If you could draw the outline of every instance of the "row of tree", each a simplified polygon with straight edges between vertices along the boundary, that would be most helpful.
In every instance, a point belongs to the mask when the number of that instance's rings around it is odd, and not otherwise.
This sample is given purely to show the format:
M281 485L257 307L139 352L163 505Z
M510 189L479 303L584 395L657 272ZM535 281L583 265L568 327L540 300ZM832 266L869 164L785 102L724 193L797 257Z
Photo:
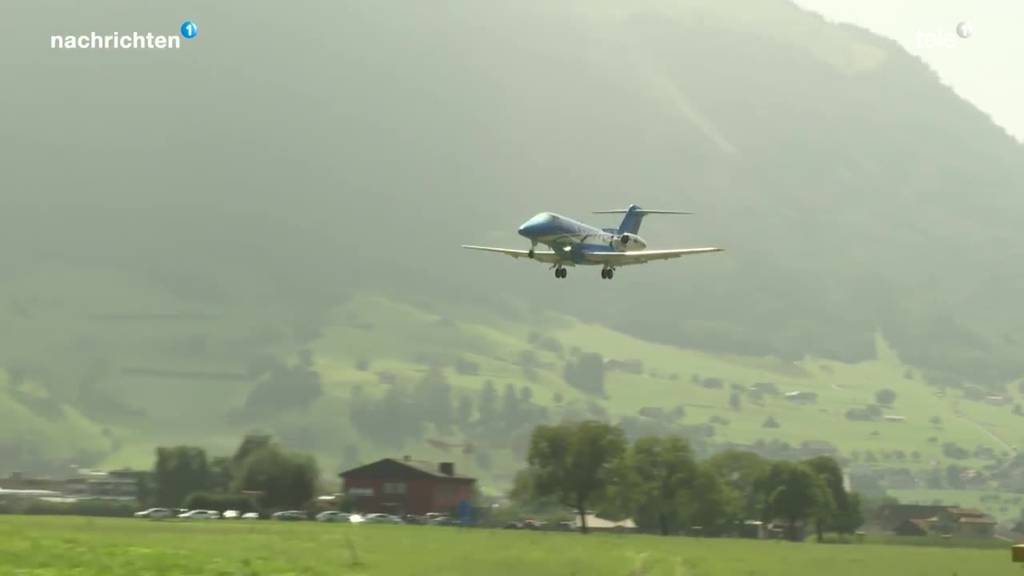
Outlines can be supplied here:
M354 427L364 437L383 447L397 450L409 441L421 439L430 426L441 436L448 436L459 430L466 439L478 444L503 444L519 430L524 438L531 427L549 420L547 409L533 401L533 389L527 385L517 387L509 382L501 392L492 380L487 380L478 394L457 394L441 369L433 366L412 387L395 382L388 384L384 394L377 396L358 386L353 389L349 409L349 416Z
M285 450L265 435L247 435L232 456L208 458L203 448L192 446L161 447L157 449L157 457L154 469L151 503L161 506L211 508L219 507L208 503L222 500L230 504L229 508L253 508L278 509L303 507L315 494L319 473L314 457ZM244 505L247 498L251 505Z
M863 523L859 495L845 490L842 469L832 457L820 456L797 462L765 459L752 452L731 450L698 462L687 440L678 436L646 436L629 443L621 427L595 421L536 427L531 438L527 468L518 475L512 496L518 503L538 509L546 507L570 507L583 521L582 531L586 533L586 512L595 509L610 517L632 517L640 530L667 534L680 533L698 525L704 535L722 535L735 529L743 520L756 519L783 524L790 539L798 539L806 527L813 526L820 541L825 532L851 533Z

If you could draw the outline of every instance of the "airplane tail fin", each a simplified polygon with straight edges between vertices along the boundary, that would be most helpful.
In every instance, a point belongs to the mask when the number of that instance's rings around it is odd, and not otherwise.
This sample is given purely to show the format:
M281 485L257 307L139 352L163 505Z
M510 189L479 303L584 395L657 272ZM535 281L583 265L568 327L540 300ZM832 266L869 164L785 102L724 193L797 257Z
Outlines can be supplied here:
M644 216L651 214L692 214L692 212L667 210L655 210L643 209L632 203L628 208L612 210L595 211L594 214L625 214L621 223L617 231L620 234L628 233L637 234Z

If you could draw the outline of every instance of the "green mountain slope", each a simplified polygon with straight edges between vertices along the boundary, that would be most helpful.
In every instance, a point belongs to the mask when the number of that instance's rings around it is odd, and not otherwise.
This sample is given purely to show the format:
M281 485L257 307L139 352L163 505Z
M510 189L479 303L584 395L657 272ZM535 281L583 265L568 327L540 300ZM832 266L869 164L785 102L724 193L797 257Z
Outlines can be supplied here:
M9 161L0 226L6 275L23 279L14 299L41 289L38 267L67 265L129 277L179 295L179 310L216 314L236 299L313 316L355 288L454 301L516 298L663 342L722 352L860 360L870 357L879 330L906 359L950 383L1000 384L1020 375L1021 267L1011 264L1024 250L1016 232L1024 170L1022 148L894 43L853 27L832 25L785 2L648 2L630 4L457 2L442 10L399 4L311 6L284 20L266 3L195 5L210 32L178 52L60 53L28 39L54 27L163 27L178 11L136 8L56 15L22 2L9 41L24 40L31 48L5 51L2 62L20 78L0 101L12 114L0 146ZM612 285L578 290L577 279L553 287L541 270L456 250L462 241L518 245L515 226L534 212L549 209L577 216L630 202L698 211L686 220L651 220L642 231L655 246L720 244L730 251L716 257L627 271ZM77 308L93 308L99 293L83 292L70 280L59 288L59 298ZM72 102L60 97L67 81L86 86ZM42 337L31 344L44 349L56 343Z
M359 296L332 310L317 336L288 363L308 362L321 390L303 402L293 400L301 389L297 380L268 378L260 367L224 364L186 373L157 364L142 365L146 358L127 351L107 368L107 376L65 405L54 399L47 432L38 441L47 459L56 461L63 447L64 461L112 466L147 466L153 446L163 443L196 443L226 453L247 430L270 431L292 446L315 452L328 470L385 455L412 454L422 458L454 459L466 470L481 476L489 490L501 490L520 466L530 427L539 422L595 416L622 423L633 433L685 433L706 452L735 444L785 456L833 449L863 470L906 468L920 473L952 463L980 468L1007 458L1021 440L1012 404L1021 400L1018 390L1005 391L1008 401L996 404L930 385L878 338L876 358L853 364L811 357L794 362L773 357L714 354L642 341L602 326L551 314L539 314L526 321L502 321L462 306L458 316L377 297ZM604 394L575 387L566 380L566 366L593 352L601 355L604 365ZM9 378L0 403L9 413L30 412L51 393L34 382L11 383ZM450 411L443 421L421 421L416 431L400 439L390 432L433 411L431 373L451 386L440 388ZM849 420L846 412L875 402L875 393L884 387L896 391L896 401L883 412L895 419ZM385 410L383 399L396 389L416 403L392 421L371 421ZM482 392L490 381L498 392L493 412L484 412ZM945 443L955 443L968 451L966 458L953 459L943 452ZM256 406L256 388L270 388L270 408ZM506 386L514 385L518 412L510 420ZM87 406L93 422L71 411L70 404ZM785 398L791 392L817 395L812 402ZM458 415L460 401L470 403L465 417ZM43 429L44 417L37 413L32 425ZM97 408L95 398L116 399ZM150 322L152 331L163 331L159 323ZM95 330L96 338L114 330ZM763 426L771 418L779 427ZM7 420L20 429L30 426ZM530 400L521 402L526 387ZM868 451L879 458L869 462Z

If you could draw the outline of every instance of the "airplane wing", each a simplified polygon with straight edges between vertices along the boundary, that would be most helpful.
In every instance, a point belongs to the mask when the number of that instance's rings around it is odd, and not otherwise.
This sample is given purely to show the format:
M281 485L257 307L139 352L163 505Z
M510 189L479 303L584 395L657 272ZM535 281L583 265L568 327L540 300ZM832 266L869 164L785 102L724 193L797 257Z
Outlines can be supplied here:
M589 251L585 253L584 258L587 262L603 264L611 266L621 266L646 263L650 261L671 259L683 256L723 251L723 248L711 247L696 248L659 250L620 251Z
M462 245L463 248L504 254L516 258L529 258L529 250L523 250L491 247L468 245ZM545 263L553 263L559 260L555 252L548 250L535 250L533 259Z

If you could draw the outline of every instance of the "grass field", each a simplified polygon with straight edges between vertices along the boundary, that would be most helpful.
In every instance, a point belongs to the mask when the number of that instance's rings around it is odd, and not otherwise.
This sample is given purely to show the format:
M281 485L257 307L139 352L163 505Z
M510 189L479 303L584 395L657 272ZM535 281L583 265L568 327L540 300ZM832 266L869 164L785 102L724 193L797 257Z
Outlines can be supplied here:
M0 518L0 574L47 575L187 574L192 575L439 575L657 575L686 576L722 575L795 576L972 575L1020 574L1020 568L1010 563L1008 550L948 549L916 546L824 544L623 535L592 535L410 526L210 521L194 522L9 516Z

